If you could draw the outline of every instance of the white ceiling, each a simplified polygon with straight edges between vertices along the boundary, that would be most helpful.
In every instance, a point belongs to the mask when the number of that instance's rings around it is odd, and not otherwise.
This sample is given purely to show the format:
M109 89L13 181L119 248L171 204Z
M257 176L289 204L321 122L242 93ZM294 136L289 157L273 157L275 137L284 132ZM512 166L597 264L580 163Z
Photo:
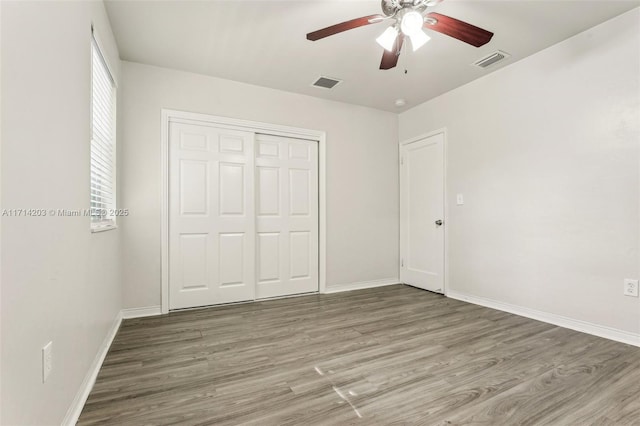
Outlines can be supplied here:
M106 7L122 59L137 62L209 75L257 85L396 112L407 109L534 53L640 5L640 0L573 0L569 1L545 0L523 1L446 0L430 10L465 21L495 33L491 43L477 48L430 30L431 41L416 52L411 52L410 45L405 44L397 68L385 71L378 69L383 50L374 40L389 24L381 23L355 29L314 42L306 40L306 33L347 20L380 12L380 2L375 0L307 0L273 1L269 0L201 1L173 0L169 1L107 0ZM512 54L511 58L485 70L469 65L495 50L502 50ZM311 87L311 83L320 75L343 79L343 83L330 90ZM407 105L399 109L393 104L398 97L406 99Z

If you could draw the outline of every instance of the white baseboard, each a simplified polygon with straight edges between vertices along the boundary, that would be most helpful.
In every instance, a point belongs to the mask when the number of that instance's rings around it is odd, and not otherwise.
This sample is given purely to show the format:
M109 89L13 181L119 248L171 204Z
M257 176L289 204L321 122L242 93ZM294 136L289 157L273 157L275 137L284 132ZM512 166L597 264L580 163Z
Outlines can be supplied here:
M162 315L161 306L157 305L158 306L154 306L135 308L128 308L121 311L123 319L128 319L146 317L153 316Z
M447 296L455 299L479 305L533 319L566 328L624 343L640 347L640 334L633 333L576 319L566 317L529 308L519 306L482 297L467 294L450 290L447 292Z
M113 323L101 345L96 356L87 373L72 403L63 420L62 425L69 426L75 426L90 393L110 347L122 322L123 319L137 318L150 316L161 315L161 306L151 306L149 307L124 309L119 312L113 322Z
M119 312L114 320L95 357L74 399L63 420L62 425L69 426L74 426L77 422L88 397L90 393L110 347L123 319L122 312Z
M397 284L401 283L397 277L393 277L391 278L377 280L357 282L337 285L327 286L324 293L328 294L348 291L364 289L373 288Z

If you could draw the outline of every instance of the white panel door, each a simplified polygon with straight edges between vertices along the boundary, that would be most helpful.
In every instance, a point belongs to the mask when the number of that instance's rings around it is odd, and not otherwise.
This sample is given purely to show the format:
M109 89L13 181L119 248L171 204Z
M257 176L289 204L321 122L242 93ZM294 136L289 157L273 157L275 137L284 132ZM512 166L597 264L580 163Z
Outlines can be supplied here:
M169 303L170 309L175 309L249 300L253 300L255 296L255 266L254 157L253 133L221 129L205 126L176 123L170 123L169 204L169 272L170 288Z
M257 277L256 294L257 298L264 298L318 291L318 173L317 142L276 136L256 135L256 142L256 235Z
M402 146L400 171L401 199L401 260L400 277L402 282L413 286L440 293L444 292L444 225L444 135L440 133L421 140Z

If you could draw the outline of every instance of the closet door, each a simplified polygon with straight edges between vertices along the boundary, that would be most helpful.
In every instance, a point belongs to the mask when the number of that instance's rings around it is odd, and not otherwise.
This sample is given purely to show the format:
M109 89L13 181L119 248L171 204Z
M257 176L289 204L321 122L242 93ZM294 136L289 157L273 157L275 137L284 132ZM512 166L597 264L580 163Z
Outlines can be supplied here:
M254 133L244 132L190 124L170 123L169 188L169 249L170 309L175 309L249 300L255 298Z
M318 143L313 141L264 135L256 135L256 263L257 271L256 298L264 298L318 291Z

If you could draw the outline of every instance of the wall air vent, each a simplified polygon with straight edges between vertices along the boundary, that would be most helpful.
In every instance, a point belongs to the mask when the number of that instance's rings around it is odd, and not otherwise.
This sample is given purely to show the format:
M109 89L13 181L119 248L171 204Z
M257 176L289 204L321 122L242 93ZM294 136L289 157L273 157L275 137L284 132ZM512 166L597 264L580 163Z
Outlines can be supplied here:
M320 76L313 84L312 82L312 86L325 89L331 89L333 88L337 85L343 81L341 80L340 80L328 77Z
M503 51L499 51L499 50L473 63L473 65L482 68L486 68L495 64L501 61L510 57L511 55Z

